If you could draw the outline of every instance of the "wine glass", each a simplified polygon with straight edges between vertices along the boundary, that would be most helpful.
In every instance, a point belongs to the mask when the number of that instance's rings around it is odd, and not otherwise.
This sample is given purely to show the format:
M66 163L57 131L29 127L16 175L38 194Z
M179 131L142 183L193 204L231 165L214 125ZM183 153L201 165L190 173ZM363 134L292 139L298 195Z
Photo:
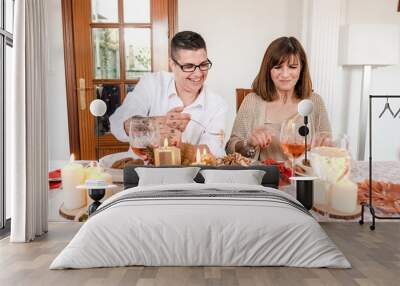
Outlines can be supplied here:
M154 121L149 118L131 118L129 126L129 141L131 150L142 159L145 163L149 163L149 152L148 148L153 148L159 145L160 138L160 134L158 125Z
M345 134L341 134L333 135L331 132L327 131L319 131L321 132L316 132L312 142L312 148L324 146L329 147L333 147L342 149L350 153L349 146L349 139L347 135Z
M346 177L350 176L351 162L351 155L349 151L349 141L347 135L343 134L333 135L329 132L317 132L313 140L313 144L311 153L313 169L317 176L326 181L332 184L334 184Z
M280 143L283 151L287 157L291 160L292 176L296 175L294 169L295 160L301 156L305 153L306 143L307 145L307 150L309 150L311 145L312 133L312 129L309 124L305 137L303 132L304 130L304 118L299 115L295 115L297 116L288 119L283 122L281 126L280 137Z

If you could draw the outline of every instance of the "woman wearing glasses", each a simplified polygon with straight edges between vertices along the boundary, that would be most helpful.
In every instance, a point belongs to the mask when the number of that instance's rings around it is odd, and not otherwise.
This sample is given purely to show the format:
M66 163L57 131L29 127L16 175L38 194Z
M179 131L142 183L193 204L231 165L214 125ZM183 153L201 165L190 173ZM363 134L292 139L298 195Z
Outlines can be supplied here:
M214 134L224 129L226 105L223 99L208 89L204 83L207 77L208 71L212 65L211 61L207 58L207 51L205 41L199 34L189 31L183 31L175 35L171 42L171 55L169 63L172 73L164 72L151 73L142 77L133 91L129 93L123 103L110 118L111 133L120 141L128 141L130 117L148 117L165 116L165 126L169 129L168 133L179 134L181 141L193 144L206 144L215 156L223 156L225 153L219 137Z
M330 132L330 125L324 103L320 96L312 92L312 86L305 52L298 40L293 37L282 37L273 41L266 50L259 72L254 81L252 87L254 92L246 96L241 105L236 117L230 139L226 146L227 153L239 152L243 155L259 160L272 159L280 161L288 159L282 149L279 135L282 123L297 115L298 103L303 99L309 98L313 103L314 109L310 117L310 124L315 132Z

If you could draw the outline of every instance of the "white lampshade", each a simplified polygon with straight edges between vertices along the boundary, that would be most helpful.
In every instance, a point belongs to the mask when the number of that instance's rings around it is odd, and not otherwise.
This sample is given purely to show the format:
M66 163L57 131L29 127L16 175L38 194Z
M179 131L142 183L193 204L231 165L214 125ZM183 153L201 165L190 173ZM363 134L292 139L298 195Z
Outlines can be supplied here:
M102 100L98 99L96 99L92 101L90 105L90 111L92 115L97 117L102 116L106 113L107 109L106 103Z
M298 105L298 113L303 116L307 116L311 114L313 110L313 105L312 101L308 99L305 99L301 101L300 102Z
M395 65L399 63L400 53L400 25L388 24L350 24L341 27L340 34L340 44L339 63L342 65L382 65Z

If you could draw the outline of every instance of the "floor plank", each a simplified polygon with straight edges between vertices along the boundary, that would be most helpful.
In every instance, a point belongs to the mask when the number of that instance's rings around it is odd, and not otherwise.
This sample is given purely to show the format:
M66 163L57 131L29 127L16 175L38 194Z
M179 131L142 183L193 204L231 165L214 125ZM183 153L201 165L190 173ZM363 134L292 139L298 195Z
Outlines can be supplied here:
M49 233L29 244L10 244L8 238L0 240L0 285L64 285L68 286L77 285L125 285L148 286L178 286L183 285L206 286L225 285L236 286L295 285L315 286L324 285L384 286L399 285L398 274L400 270L400 222L379 222L375 231L370 231L368 225L360 226L356 223L341 223L333 222L321 224L330 237L344 253L352 264L353 269L315 269L280 267L127 267L75 270L62 270L52 271L48 270L49 265L55 257L66 245L80 228L80 223L58 223L49 224Z

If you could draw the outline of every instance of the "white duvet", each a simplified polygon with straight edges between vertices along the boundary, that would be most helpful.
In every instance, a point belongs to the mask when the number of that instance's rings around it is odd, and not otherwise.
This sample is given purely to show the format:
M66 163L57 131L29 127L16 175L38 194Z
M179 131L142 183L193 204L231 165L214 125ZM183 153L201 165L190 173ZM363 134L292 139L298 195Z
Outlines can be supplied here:
M104 208L87 221L72 240L50 265L50 269L75 268L108 267L134 265L157 266L204 266L208 265L219 266L280 266L350 268L350 264L341 252L330 239L313 217L288 204L254 198L237 198L233 197L219 198L210 197L158 198L122 201L114 204L115 201L134 192L180 190L194 190L215 189L219 191L260 190L291 198L280 191L262 186L230 184L182 184L178 185L152 186L131 188L115 195L104 202L99 209Z

